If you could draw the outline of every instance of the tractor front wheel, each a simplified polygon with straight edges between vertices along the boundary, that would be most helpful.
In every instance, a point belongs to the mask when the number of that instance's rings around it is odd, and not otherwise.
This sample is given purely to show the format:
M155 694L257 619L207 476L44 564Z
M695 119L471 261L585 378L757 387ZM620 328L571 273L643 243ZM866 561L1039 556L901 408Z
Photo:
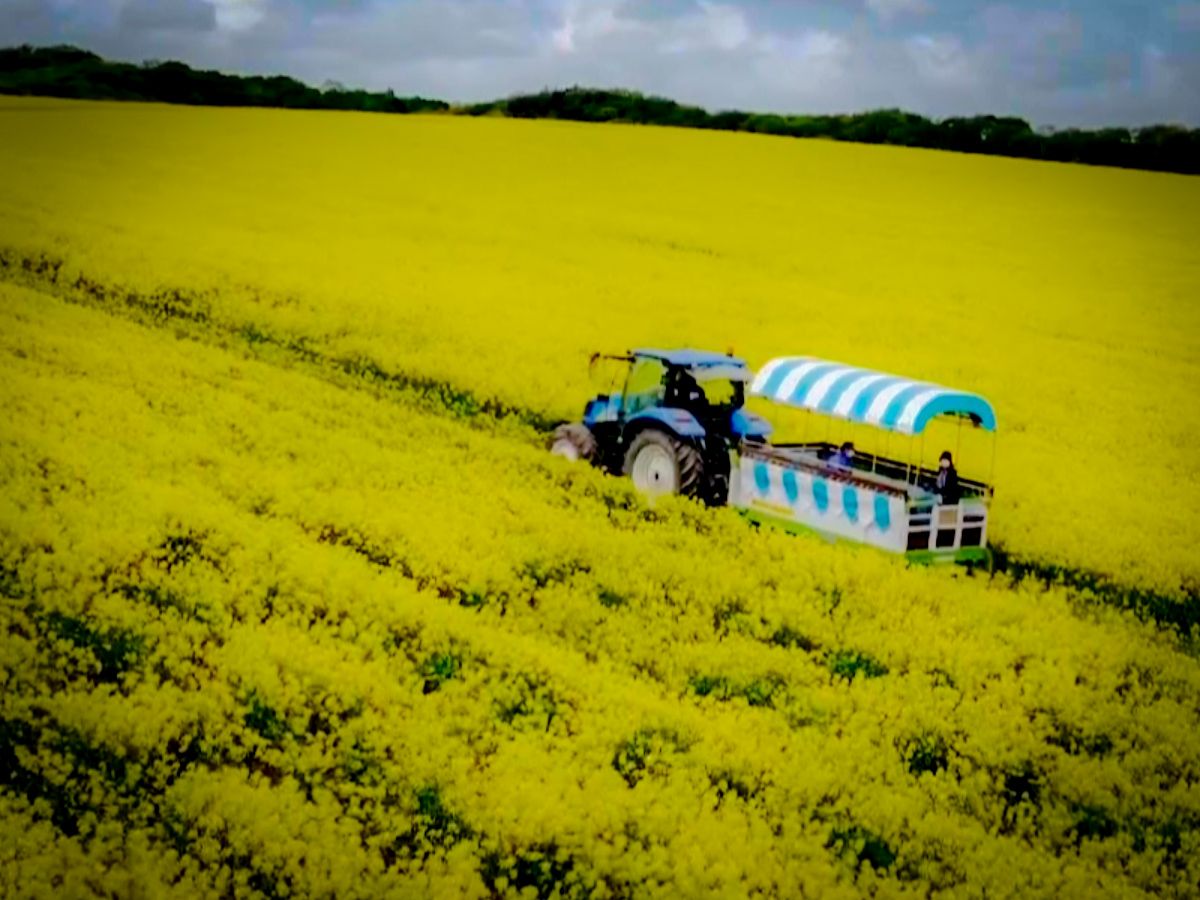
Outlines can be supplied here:
M573 423L559 426L553 433L550 443L550 452L573 461L583 460L590 462L595 458L597 447L597 441L591 430L585 425L581 423Z
M639 433L630 444L625 456L623 472L632 479L637 489L651 496L674 493L690 496L700 496L704 484L703 457L697 448L657 429L648 429Z

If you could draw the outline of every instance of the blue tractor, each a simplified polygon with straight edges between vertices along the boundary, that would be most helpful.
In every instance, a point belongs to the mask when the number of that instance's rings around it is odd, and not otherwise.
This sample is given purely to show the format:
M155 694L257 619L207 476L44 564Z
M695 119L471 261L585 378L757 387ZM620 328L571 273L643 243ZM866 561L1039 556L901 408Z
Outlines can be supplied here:
M592 356L593 370L601 359L623 364L617 377L621 382L621 391L600 394L586 404L582 422L560 425L551 437L551 451L568 458L585 460L611 473L629 475L639 490L651 495L675 493L700 499L713 506L727 503L731 473L736 455L743 442L762 443L772 428L764 419L744 409L745 388L752 375L744 361L730 355L686 349L678 350L639 349L620 356Z

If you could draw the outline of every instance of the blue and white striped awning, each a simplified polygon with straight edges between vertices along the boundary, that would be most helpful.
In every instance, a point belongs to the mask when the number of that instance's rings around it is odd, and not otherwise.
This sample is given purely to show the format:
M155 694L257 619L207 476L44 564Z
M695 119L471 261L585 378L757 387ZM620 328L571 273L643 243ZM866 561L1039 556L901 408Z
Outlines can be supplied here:
M831 416L911 435L921 433L932 418L945 414L965 416L987 430L996 430L996 419L991 405L981 396L929 383L809 357L785 357L771 360L757 374L751 385L751 395Z

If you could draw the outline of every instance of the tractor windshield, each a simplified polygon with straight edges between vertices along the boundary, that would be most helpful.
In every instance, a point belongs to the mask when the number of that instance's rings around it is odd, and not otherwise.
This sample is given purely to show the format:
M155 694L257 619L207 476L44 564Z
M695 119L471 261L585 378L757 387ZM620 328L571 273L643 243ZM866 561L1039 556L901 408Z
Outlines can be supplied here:
M731 410L739 408L744 404L744 386L750 373L741 366L712 366L696 367L689 371L699 384L709 405L720 410Z
M703 380L700 385L710 406L726 409L732 409L740 407L743 403L744 395L744 383L740 381L733 381L726 379Z
M644 357L636 360L629 371L624 392L624 412L626 416L631 416L643 410L661 406L665 397L668 368L664 361L651 357Z

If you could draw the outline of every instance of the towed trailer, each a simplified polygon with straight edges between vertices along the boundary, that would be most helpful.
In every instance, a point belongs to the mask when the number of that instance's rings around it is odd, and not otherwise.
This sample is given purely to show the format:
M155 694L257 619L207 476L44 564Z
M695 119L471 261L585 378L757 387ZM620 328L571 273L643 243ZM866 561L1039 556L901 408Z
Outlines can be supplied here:
M826 461L833 456L838 447L825 441L782 445L746 445L740 455L740 476L730 496L730 503L755 521L779 526L788 530L865 543L921 561L990 562L987 539L988 510L992 489L982 482L958 478L964 495L957 504L941 504L933 493L919 484L934 482L937 471L904 466L880 456L858 453L855 457L871 467L846 473L831 471Z
M743 442L729 501L752 518L794 530L865 543L921 561L990 563L987 541L989 508L994 491L990 483L959 477L959 496L946 503L934 490L938 473L912 461L912 444L936 418L951 417L963 425L992 432L994 453L995 414L988 401L976 394L811 357L773 359L758 372L750 386L750 395L822 416L897 433L910 439L907 460L872 454L856 454L847 472L829 466L837 446L823 441L783 444Z
M977 394L812 357L787 357L771 360L755 375L736 356L699 351L646 349L607 358L623 365L622 387L588 401L582 422L562 425L551 438L552 452L631 477L638 489L648 494L681 493L717 506L727 503L757 522L869 545L922 562L991 563L987 544L989 511L994 488L987 482L958 477L958 497L947 498L936 493L937 472L913 461L913 444L933 421L946 419L991 433L994 465L996 418L990 403ZM771 443L772 424L744 408L747 395L830 420L862 425L910 438L906 459L858 453L847 470L830 464L837 445L827 441Z

